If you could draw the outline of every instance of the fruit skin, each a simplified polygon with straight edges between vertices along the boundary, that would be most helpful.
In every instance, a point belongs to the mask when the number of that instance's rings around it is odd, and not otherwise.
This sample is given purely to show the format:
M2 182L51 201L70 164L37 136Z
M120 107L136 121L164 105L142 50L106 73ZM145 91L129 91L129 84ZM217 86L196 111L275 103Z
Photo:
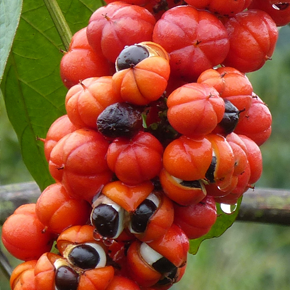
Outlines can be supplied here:
M107 290L140 290L140 287L132 280L128 278L121 276L114 276L113 280L112 281L106 289Z
M227 20L224 24L229 36L230 44L230 49L223 63L226 66L234 67L238 70L245 73L255 71L261 68L272 55L278 38L278 31L275 23L271 17L264 11L256 9L251 9L236 14Z
M150 133L140 131L139 133L130 140L123 138L116 138L109 146L107 153L107 162L110 169L115 173L119 180L129 185L135 185L149 180L159 175L159 173L162 168L162 160L163 148L160 142Z
M215 202L214 198L210 196L206 196L203 200L196 204L192 204L186 207L180 206L176 204L174 206L174 223L180 227L184 232L187 235L188 239L195 239L200 237L208 233L215 222L217 218L217 211Z
M107 166L106 157L109 144L100 133L90 129L79 129L65 136L56 144L51 153L49 163L49 169L50 173L55 180L62 183L72 198L79 199L84 199L89 202L91 202L93 198L103 186L111 180L113 174Z
M122 101L122 99L117 95L113 89L111 76L104 76L100 77L96 77L88 78L84 80L80 83L70 88L66 95L65 101L65 105L68 117L74 125L81 127L93 129L97 129L96 121L98 117L102 112L105 108L112 104Z
M248 9L257 9L262 10L269 14L274 21L278 27L281 26L287 25L290 21L290 4L288 0L279 1L277 0L253 0L250 5ZM271 5L275 4L279 6L280 3L284 4L285 6L280 9L276 9Z
M112 75L115 71L113 62L110 63L102 54L95 53L89 44L87 38L86 32L87 28L85 27L74 34L71 41L68 51L64 55L61 60L60 65L60 76L63 83L68 89L77 84L81 81L87 78L94 77L108 76Z
M38 259L42 254L50 250L54 239L54 235L48 231L45 230L45 226L39 221L35 211L36 204L32 203L30 204L25 204L20 206L15 210L13 214L9 216L3 225L2 232L2 240L3 244L10 254L19 259L25 261Z
M228 100L240 111L239 120L241 120L245 116L251 105L252 101L253 88L251 83L246 75L237 69L233 67L220 67L216 69L208 69L201 73L197 80L198 83L202 83L207 84L214 87L218 92L223 99Z
M159 177L164 193L173 201L178 204L183 206L187 206L191 204L195 204L201 201L206 195L207 194L205 189L203 185L200 181L196 180L198 187L187 186L180 183L171 175L163 168L160 173Z
M13 290L37 290L36 287L35 283L34 268L37 262L37 260L31 260L19 264L15 267L11 274L10 279L10 288Z
M212 157L212 147L210 141L205 138L197 138L195 139L184 136L182 136L172 141L165 149L163 156L163 166L167 172L177 178L184 180L191 181L205 178L205 175L211 163Z
M195 8L202 9L207 9L213 13L214 13L226 16L232 16L237 13L242 11L247 8L250 4L252 0L228 0L224 1L216 0L201 0L203 1L197 0L187 0L186 2L190 5L194 6Z
M131 5L120 1L116 1L105 6L99 8L91 15L87 29L87 35L89 43L93 49L97 54L102 54L110 61L114 63L119 54L125 46L130 45L144 41L151 41L153 29L156 21L152 14L146 9L137 5Z
M139 105L146 105L152 102L157 100L161 97L165 90L167 86L170 73L170 66L167 60L160 56L151 56L153 57L146 58L137 64L133 67L126 69L121 70L117 72L113 75L113 86L116 92L123 100L132 104Z
M51 125L47 133L46 137L44 141L44 151L47 162L50 158L50 154L53 148L60 139L66 135L73 132L78 129L80 129L80 128L72 123L69 118L67 114L56 119Z
M253 97L251 106L248 111L245 117L240 121L235 129L235 133L242 135L246 135L254 141L255 141L258 146L260 146L266 142L270 136L272 131L272 116L270 111L266 104L255 94Z
M48 231L58 234L60 234L62 231L71 226L85 224L89 219L90 212L91 208L90 204L84 200L77 200L70 197L68 193L65 189L61 183L56 183L47 187L41 194L38 199L36 203L36 214L38 218L46 227Z
M136 210L136 209L148 196L154 189L154 184L150 181L148 181L134 185L129 185L124 183L120 181L114 181L106 184L102 190L102 192L105 196L109 198L118 204L128 212L132 212Z
M182 86L171 93L168 97L167 103L168 109L167 115L169 122L176 131L189 137L202 136L206 135L213 131L217 124L222 120L225 110L225 104L223 100L216 89L206 84L193 83L189 83Z
M153 33L152 41L159 44L169 53L171 72L174 76L178 76L183 78L189 82L195 81L204 70L211 68L223 62L229 50L229 41L227 31L219 19L209 12L196 9L189 5L185 5L175 7L165 12L162 16L156 23Z
M68 228L63 231L62 232L58 237L56 243L57 241L57 248L59 251L61 255L63 255L65 250L69 245L73 245L91 242L95 242L94 233L94 227L91 225L86 224L84 225L76 225Z

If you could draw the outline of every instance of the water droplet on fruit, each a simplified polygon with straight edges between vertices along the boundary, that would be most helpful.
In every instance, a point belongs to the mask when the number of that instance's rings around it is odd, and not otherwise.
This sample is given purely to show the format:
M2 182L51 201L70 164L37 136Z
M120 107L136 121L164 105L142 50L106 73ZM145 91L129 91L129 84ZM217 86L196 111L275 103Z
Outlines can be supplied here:
M237 207L237 204L229 204L221 203L220 205L220 209L226 214L232 214L236 211Z

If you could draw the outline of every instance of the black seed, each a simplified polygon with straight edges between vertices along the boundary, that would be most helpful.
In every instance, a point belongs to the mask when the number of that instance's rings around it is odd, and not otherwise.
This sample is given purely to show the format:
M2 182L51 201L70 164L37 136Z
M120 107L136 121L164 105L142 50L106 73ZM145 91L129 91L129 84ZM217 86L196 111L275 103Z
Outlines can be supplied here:
M215 174L216 164L216 156L212 156L212 160L210 165L205 175L206 179L211 183L214 183L215 181L214 172Z
M142 202L134 212L132 215L131 220L131 226L134 231L138 233L141 233L145 231L150 218L154 213L156 211L157 207L154 202L148 199L147 199Z
M99 205L93 209L92 216L92 222L96 229L98 233L104 237L111 238L112 238L116 235L118 231L119 221L119 215L117 211L111 206L106 204L101 204Z
M152 267L157 271L162 274L169 273L170 273L176 269L176 266L166 258L164 257L161 258L152 264Z
M130 138L137 134L142 127L143 124L142 119L142 115L140 109L127 103L116 103L109 106L99 115L97 119L97 123L98 131L105 136L110 138L125 137Z
M223 129L226 134L229 134L234 131L234 130L238 123L239 119L239 115L240 113L238 109L228 100L224 99L225 105L225 112L222 120L219 124Z
M77 290L79 281L79 276L73 269L68 266L61 266L56 270L55 281L55 285L57 290Z
M92 269L96 268L100 260L100 257L98 252L96 249L89 245L83 244L85 245L79 245L73 248L69 254L68 257L71 262L71 263L80 268L85 269Z
M162 279L160 279L157 283L157 285L166 285L170 284L175 283L176 279L178 278L177 275L177 270L178 270L176 266L171 272L165 274Z
M272 7L276 10L284 10L288 8L290 4L286 2L280 2L282 3L272 4Z
M201 184L200 184L199 180L188 181L182 180L184 181L180 182L180 185L187 187L196 188L201 188Z
M149 57L149 53L147 49L144 46L140 45L132 45L127 47L126 47L122 50L117 59L116 66L117 70L121 70L133 67L137 64L144 59Z

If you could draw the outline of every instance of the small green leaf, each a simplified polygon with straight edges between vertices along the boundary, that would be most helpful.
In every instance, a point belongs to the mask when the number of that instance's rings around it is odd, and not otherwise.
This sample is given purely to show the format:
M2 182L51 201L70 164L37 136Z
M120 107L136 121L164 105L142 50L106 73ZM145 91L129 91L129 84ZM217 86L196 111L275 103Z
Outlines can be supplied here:
M1 0L0 3L0 85L1 83L4 71L9 55L15 35L18 26L21 13L22 5L22 0Z
M226 209L222 209L222 205L217 203L217 219L215 223L207 234L199 238L190 240L190 248L189 253L194 254L196 254L200 246L200 245L204 240L218 237L222 235L229 227L231 227L234 222L235 221L238 214L242 198L240 198L237 204L232 206L233 207L231 211L227 211L228 207Z
M10 121L18 137L22 152L24 162L32 176L42 190L51 183L54 182L49 172L47 162L44 155L43 142L38 138L45 138L47 131L52 123L59 117L66 113L64 104L67 91L60 78L59 67L62 56L61 50L65 49L54 23L43 1L35 0L24 0L21 18L4 74L1 88L4 96L7 113ZM73 34L87 25L91 14L101 5L101 1L91 0L58 0L58 4Z

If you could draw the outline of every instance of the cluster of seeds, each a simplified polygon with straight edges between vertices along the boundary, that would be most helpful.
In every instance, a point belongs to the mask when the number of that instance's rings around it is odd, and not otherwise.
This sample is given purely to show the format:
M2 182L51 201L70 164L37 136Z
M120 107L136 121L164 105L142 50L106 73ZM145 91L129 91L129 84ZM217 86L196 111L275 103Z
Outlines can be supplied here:
M35 204L21 205L3 224L2 241L9 252L23 262L13 270L10 282L12 290L166 290L180 280L185 272L190 240L199 238L208 233L217 220L217 203L235 205L240 197L257 182L262 173L262 158L260 147L270 136L272 119L269 109L259 96L255 94L246 73L260 69L272 56L278 36L277 27L290 23L290 3L267 0L204 1L192 0L182 2L159 0L132 0L127 3L111 1L93 13L87 26L76 33L60 63L61 79L68 90L65 100L66 115L59 117L51 126L44 140L44 149L50 172L55 181L43 191Z

